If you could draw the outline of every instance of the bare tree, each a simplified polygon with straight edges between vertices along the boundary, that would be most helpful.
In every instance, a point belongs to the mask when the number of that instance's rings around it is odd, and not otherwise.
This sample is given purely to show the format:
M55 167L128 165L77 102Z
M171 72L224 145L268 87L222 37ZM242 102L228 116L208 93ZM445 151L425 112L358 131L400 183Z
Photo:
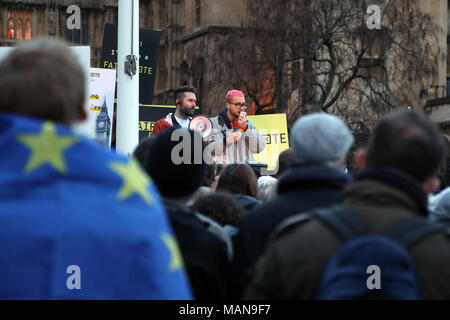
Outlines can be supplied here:
M316 109L339 114L352 126L361 130L369 130L379 115L395 107L417 104L417 94L411 94L412 87L417 84L418 79L428 79L436 73L437 59L429 43L437 43L437 28L429 15L408 9L404 0L378 1L381 12L381 29L369 29L367 25L369 0L247 0L248 17L240 30L226 36L218 46L216 57L216 70L235 87L239 87L246 91L253 103L257 114L287 112L290 124L300 115Z

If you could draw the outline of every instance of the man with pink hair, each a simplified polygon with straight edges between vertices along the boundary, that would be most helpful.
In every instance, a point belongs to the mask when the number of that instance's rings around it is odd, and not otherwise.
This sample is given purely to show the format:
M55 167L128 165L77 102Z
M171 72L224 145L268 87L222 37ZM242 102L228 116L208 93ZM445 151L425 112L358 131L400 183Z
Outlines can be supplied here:
M265 139L256 130L256 128L252 122L246 118L247 114L245 111L247 106L243 92L238 90L230 90L226 96L226 107L221 110L217 116L211 119L213 125L213 129L209 139L215 146L215 155L226 155L230 163L244 163L253 160L253 154L261 152L266 147Z

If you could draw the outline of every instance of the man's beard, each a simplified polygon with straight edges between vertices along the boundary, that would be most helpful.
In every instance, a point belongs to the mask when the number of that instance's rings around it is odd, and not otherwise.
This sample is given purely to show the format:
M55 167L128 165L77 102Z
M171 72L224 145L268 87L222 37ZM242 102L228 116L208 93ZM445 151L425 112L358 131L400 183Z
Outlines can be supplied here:
M234 118L235 121L239 116L239 114L236 114L233 110L229 110L230 115Z
M180 111L181 115L182 115L187 118L188 117L193 116L195 111L195 109L193 108L181 106L180 109Z

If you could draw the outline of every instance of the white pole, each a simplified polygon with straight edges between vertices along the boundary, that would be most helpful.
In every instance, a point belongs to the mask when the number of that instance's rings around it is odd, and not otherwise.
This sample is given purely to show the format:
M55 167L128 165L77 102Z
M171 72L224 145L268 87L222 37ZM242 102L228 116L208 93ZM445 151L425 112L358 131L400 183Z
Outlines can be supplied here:
M130 156L138 144L139 136L138 128L139 116L139 33L139 0L119 0L118 7L118 56L117 79L117 116L116 139L116 151ZM133 54L136 58L136 72L131 76L125 72L129 60L127 56L133 57ZM134 69L132 66L127 69Z

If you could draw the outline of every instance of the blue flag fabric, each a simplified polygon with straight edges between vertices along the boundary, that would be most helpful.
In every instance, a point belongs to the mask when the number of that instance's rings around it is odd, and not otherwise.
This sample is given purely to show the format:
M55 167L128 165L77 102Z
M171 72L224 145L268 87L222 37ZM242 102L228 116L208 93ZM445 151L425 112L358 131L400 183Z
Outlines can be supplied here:
M76 135L67 127L15 115L0 112L0 299L191 299L192 295L185 273L181 256L156 188L151 181L140 169L136 161L117 155L86 139Z

